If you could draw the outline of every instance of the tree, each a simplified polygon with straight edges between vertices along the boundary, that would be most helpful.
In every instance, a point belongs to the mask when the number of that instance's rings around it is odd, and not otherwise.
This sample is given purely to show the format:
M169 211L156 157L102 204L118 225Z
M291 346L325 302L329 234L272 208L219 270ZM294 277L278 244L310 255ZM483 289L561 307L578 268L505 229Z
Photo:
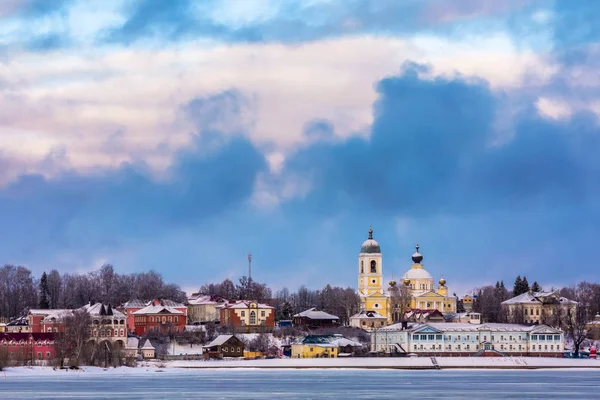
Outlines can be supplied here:
M513 291L513 296L517 296L523 293L523 284L522 279L520 275L519 274L515 280Z
M91 360L84 359L84 349L91 336L90 328L92 320L86 309L77 309L70 314L63 316L65 327L64 332L57 333L55 339L55 344L57 363L60 367L63 367L65 358L68 358L71 365L79 365L82 361L88 364Z
M50 309L49 295L48 282L48 278L46 272L43 272L40 280L39 287L39 308L42 309Z
M48 283L48 296L50 308L55 309L60 308L59 302L62 296L62 280L60 274L56 269L52 269L48 275L47 281Z
M410 304L412 297L410 288L406 285L402 284L399 287L394 285L390 289L390 311L392 315L392 322L394 323L402 321L406 312L410 309Z
M530 289L528 281L526 276L525 275L522 281L522 289L521 293L525 293L529 292Z
M573 343L574 357L578 357L580 348L587 338L586 324L588 321L585 309L586 308L577 306L579 307L568 307L566 314L567 318L566 323L566 330Z
M537 292L541 292L542 290L542 289L538 283L539 282L535 281L534 282L531 287L531 289L533 293Z

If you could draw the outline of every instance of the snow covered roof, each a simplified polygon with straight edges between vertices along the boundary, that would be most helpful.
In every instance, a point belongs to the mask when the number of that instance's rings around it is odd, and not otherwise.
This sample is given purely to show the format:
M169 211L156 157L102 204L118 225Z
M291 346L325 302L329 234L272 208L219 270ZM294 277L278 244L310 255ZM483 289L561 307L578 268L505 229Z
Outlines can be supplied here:
M298 342L298 344L306 344L313 345L321 347L343 347L347 346L358 347L362 347L361 343L348 339L344 337L340 334L328 334L324 335L308 335L302 338Z
M387 318L375 311L362 311L352 316L351 319L357 318L361 318L361 319L365 318L370 319L387 319Z
M128 337L127 339L126 348L131 349L137 349L139 346L139 339L136 337Z
M491 331L494 332L531 332L533 331L550 329L558 333L559 331L544 325L507 324L503 323L490 323L480 324L462 323L445 322L441 323L427 323L416 325L410 330L414 332L422 330L428 327L444 332L450 331L467 332Z
M140 349L145 350L155 350L154 345L153 347L149 339L146 339L146 340L142 348Z
M192 296L188 298L188 303L191 305L215 305L223 303L227 301L223 299L219 296L207 295L198 295L196 296Z
M204 346L205 347L211 347L223 345L225 343L235 335L220 335L216 338L210 343Z
M390 325L380 328L377 329L378 333L380 331L398 331L402 330L411 329L416 324L413 322L407 322L407 328L403 329L403 323L401 322L402 323L398 323Z
M126 318L125 314L113 308L109 305L106 305L102 303L97 303L93 304L88 304L82 307L84 309L92 316L110 316Z
M186 305L183 304L169 299L163 299L165 300L160 300L162 305L167 307L182 308L186 308Z
M256 304L256 308L259 309L271 309L275 308L266 304L245 300L239 300L241 301L229 302L224 304L220 306L221 308L244 309L249 309L252 304Z
M533 292L531 293L527 292L517 296L500 303L504 305L517 304L539 304L543 302L540 299L551 297L555 298L562 304L577 304L577 302L558 295L558 292L554 291L555 292Z
M46 323L60 321L64 320L64 318L70 315L73 315L73 310L67 309L59 309L55 310L51 310L54 312L48 314L43 318L42 322Z
M296 317L304 317L315 320L339 320L339 317L335 316L336 315L329 314L323 311L318 310L315 308L311 308L309 309L304 311L293 316Z
M132 299L123 304L123 306L122 307L126 309L131 308L142 308L146 306L147 304L141 300L137 299Z
M150 305L143 308L132 313L134 315L160 314L172 314L183 315L183 312L176 309L176 308L159 305Z

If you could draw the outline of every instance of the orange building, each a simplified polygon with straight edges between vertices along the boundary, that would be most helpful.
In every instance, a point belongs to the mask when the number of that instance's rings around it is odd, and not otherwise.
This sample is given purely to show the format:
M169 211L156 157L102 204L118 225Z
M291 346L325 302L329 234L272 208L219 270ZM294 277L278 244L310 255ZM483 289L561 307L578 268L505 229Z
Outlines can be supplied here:
M165 333L172 332L184 332L187 321L187 308L185 305L168 300L162 300L156 299L149 303L149 305L130 314L133 318L133 323L134 327L133 331L136 335L141 336L152 330L160 331Z

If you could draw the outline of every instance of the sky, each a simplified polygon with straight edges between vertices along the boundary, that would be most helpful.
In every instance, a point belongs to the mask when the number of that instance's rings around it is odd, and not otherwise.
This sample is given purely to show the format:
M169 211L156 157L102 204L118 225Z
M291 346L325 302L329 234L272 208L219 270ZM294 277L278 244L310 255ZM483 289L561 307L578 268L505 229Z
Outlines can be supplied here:
M425 266L436 279L443 274L451 291L461 295L475 287L504 280L510 288L519 273L549 289L598 278L600 215L600 4L594 0L563 1L527 0L377 0L105 0L5 0L0 3L0 263L24 265L37 274L55 268L63 272L86 272L111 262L119 273L155 270L189 292L204 284L247 274L247 253L253 254L253 278L274 288L321 287L328 284L356 287L359 249L371 225L382 249L385 279L398 278L409 268L415 244L419 243Z

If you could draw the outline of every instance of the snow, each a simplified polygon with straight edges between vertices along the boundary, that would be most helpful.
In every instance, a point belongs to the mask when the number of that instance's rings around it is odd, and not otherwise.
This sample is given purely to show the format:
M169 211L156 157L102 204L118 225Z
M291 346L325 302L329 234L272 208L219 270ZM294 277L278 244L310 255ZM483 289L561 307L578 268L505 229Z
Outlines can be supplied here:
M208 344L204 347L210 347L223 345L226 342L235 335L219 335L218 337L214 339L211 343Z
M293 316L296 317L306 317L314 320L318 320L322 319L327 320L339 320L339 317L327 313L323 311L318 310L315 308L311 308L295 315Z
M176 308L159 305L155 306L154 305L150 305L134 312L133 311L133 315L134 315L157 314L162 312L163 310L166 311L171 314L177 314L181 315L185 314L183 312L176 309Z
M167 350L169 355L199 355L203 353L203 346L198 344L192 344L194 345L186 344L172 343L168 345Z

